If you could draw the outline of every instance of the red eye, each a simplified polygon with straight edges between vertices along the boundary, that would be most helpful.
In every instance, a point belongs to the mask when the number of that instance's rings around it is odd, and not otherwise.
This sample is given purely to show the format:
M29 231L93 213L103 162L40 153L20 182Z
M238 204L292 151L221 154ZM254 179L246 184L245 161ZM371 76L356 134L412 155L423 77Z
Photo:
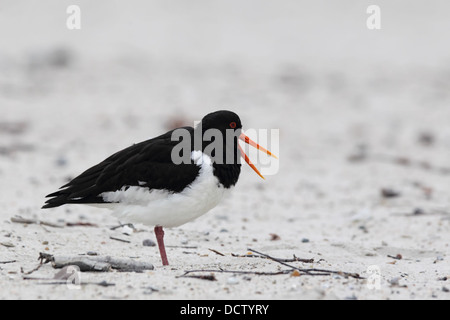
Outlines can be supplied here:
M234 129L235 127L236 129L236 122L231 122L230 125L230 127Z

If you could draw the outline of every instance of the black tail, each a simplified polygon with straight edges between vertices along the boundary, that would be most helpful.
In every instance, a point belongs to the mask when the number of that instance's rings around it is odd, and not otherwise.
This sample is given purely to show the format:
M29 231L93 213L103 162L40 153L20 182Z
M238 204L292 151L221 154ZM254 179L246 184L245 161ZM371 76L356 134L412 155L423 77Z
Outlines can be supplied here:
M45 197L50 198L45 203L42 209L46 209L58 207L67 204L75 204L104 203L103 198L97 195L93 196L77 197L72 191L71 193L71 188L67 188L48 195Z
M67 196L65 196L59 191L57 192L53 193L46 196L48 198L52 197L46 201L45 204L42 208L42 209L46 209L51 208L58 207L67 203Z
M57 191L46 196L48 199L42 209L55 208L67 204L100 203L104 202L102 197L99 196L104 190L97 185L97 181L106 167L115 159L116 155L115 154L102 162L90 168L63 186Z
M96 181L107 163L102 163L89 169L60 188L60 190L45 196L49 198L41 209L45 209L57 207L67 204L75 204L98 203L104 202L102 197L99 196L103 190L97 186Z

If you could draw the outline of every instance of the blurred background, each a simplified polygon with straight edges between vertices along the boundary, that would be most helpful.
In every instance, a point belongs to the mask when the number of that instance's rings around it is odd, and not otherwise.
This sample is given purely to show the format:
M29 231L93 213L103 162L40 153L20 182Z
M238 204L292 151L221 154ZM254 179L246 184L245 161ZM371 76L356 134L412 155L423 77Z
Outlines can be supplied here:
M175 126L192 123L211 111L229 109L238 112L246 128L280 128L280 171L263 183L250 170L245 169L240 188L265 194L263 203L251 203L242 192L231 196L257 217L270 220L273 214L296 220L304 217L351 216L359 213L361 207L375 208L379 205L381 188L391 188L403 195L393 205L397 211L412 212L418 206L449 207L450 130L450 25L448 1L383 1L346 0L342 1L275 1L258 0L236 1L105 1L68 1L62 0L28 1L0 0L0 206L5 214L24 213L38 214L45 194L53 191L66 180L118 150L161 133ZM368 18L367 7L375 3L381 8L381 30L368 30L366 23ZM81 10L81 30L71 30L66 27L68 5L78 5Z

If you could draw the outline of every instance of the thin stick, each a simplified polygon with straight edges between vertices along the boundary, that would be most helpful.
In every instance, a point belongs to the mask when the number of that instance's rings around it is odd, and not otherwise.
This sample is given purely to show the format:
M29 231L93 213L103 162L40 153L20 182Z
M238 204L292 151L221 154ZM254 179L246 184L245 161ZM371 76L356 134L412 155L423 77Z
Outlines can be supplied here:
M187 274L178 277L190 278L194 278L204 280L213 281L217 281L216 277L212 274L208 275L185 275Z
M331 270L323 269L311 268L307 269L301 268L296 267L279 260L268 255L249 248L248 249L248 250L264 256L274 261L298 271L306 273L308 275L319 275L317 274L311 274L315 272L321 273L319 274L322 275L328 275L335 274L346 277L351 277L357 279L365 279L356 273L351 273L340 271Z
M300 271L309 272L304 270L297 267L291 265L285 262L280 260L280 259L275 258L263 253L257 251L250 248L249 248L246 250L257 253L258 254L274 261L291 268Z
M205 276L187 276L191 273L204 272L215 273L213 272L222 273L244 274L249 275L266 275L270 276L286 274L292 274L292 269L278 271L276 272L249 271L234 270L214 269L207 269L205 270L188 270L182 275L175 278L188 277L202 278ZM334 273L345 276L345 275L350 276L350 274L342 272L334 272L327 270L315 269L311 269L305 270L299 269L301 270L300 275L315 276L329 276ZM359 279L363 279L358 274Z
M23 268L21 266L21 273L25 275L29 275L37 271L41 268L43 264L41 262L38 266L33 269L29 271L25 272Z
M25 277L21 278L24 280L28 280L43 281L36 284L43 285L65 285L69 284L68 280L61 280L50 278L30 277L25 276ZM115 283L109 283L105 281L100 281L102 282L82 282L76 285L77 286L92 285L96 285L104 287L115 286Z
M165 245L166 248L175 248L190 249L198 249L198 246L189 246L185 245L187 246L181 245Z
M112 240L113 240L126 243L131 243L131 241L127 240L114 237L110 236L109 238Z
M53 223L39 220L35 219L27 219L20 216L16 216L11 218L11 222L15 223L28 224L36 224L50 227L59 228L63 228L64 226L65 225L57 224Z
M275 258L279 261L286 262L297 262L310 263L314 263L314 259L305 259L299 258L294 255L293 254L293 258L289 259L279 258ZM230 254L234 257L243 257L256 258L260 258L269 259L265 256L253 254L249 254L241 255L232 253Z
M287 274L291 272L291 270L284 270L276 272L271 272L251 271L233 270L215 269L207 269L203 270L187 270L183 275L175 277L177 278L186 277L193 277L191 276L186 276L191 273L205 272L214 273L214 272L221 273L245 274L258 275L274 275Z
M84 227L97 227L99 226L93 223L87 222L68 222L64 225L70 227L75 227L79 226Z
M212 249L207 249L221 256L225 256L226 255L216 250Z

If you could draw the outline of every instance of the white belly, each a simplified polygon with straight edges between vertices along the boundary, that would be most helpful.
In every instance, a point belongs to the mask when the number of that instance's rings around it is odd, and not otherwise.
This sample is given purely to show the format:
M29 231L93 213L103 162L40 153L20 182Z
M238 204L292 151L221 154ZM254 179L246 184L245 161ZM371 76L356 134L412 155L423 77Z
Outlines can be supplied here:
M113 209L116 216L124 222L139 223L151 226L174 227L179 226L195 219L209 211L219 203L223 197L226 189L220 184L218 179L213 174L213 166L210 158L199 151L193 151L191 155L192 159L200 166L199 176L187 187L181 193L171 193L165 190L155 190L149 191L147 187L131 186L115 192L107 192L102 194L105 201L112 202L117 202L100 206Z

